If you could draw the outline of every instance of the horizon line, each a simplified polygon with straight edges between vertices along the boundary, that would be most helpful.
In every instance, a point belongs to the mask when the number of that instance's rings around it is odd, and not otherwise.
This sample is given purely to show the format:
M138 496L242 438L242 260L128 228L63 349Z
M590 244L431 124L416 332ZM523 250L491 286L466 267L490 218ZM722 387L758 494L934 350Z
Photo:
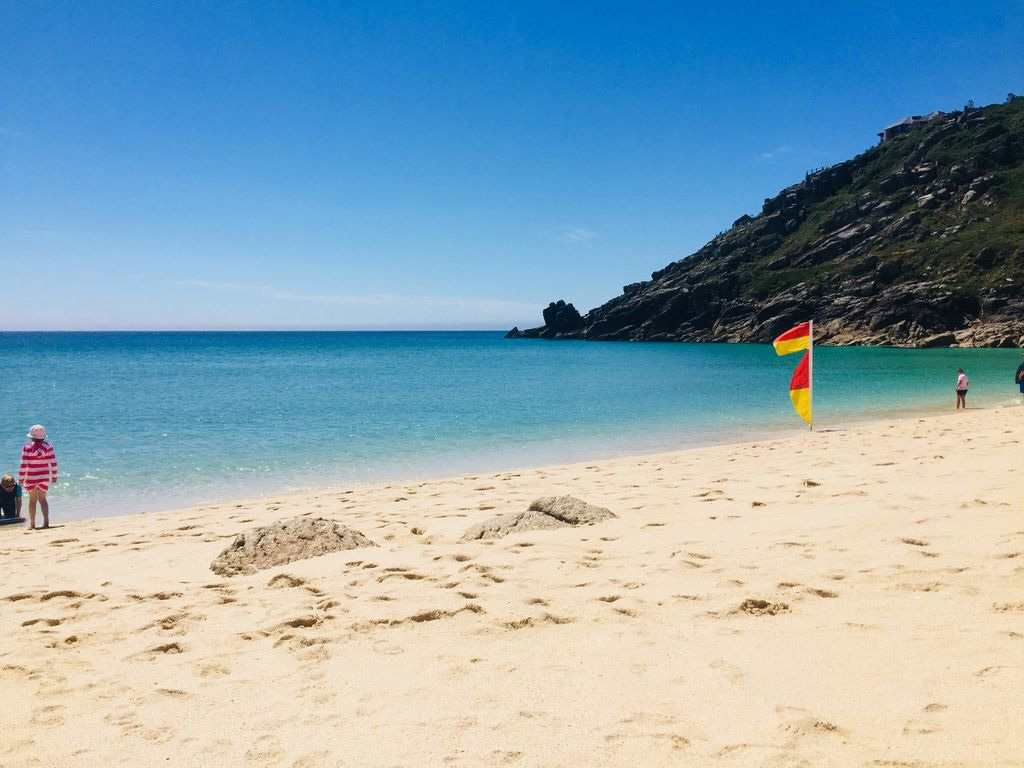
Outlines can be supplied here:
M429 333L460 332L507 332L510 328L424 328L420 327L400 328L257 328L89 328L47 329L0 329L0 334L35 333L309 333L313 332L332 333L357 333L361 332L384 333L425 332Z

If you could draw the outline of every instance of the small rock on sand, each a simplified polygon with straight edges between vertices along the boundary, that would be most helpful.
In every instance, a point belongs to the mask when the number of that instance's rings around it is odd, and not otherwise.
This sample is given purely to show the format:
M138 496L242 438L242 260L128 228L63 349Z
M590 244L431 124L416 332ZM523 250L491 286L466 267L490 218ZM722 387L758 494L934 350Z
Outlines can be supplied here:
M238 535L233 542L210 565L211 570L219 575L230 576L255 573L260 570L338 551L377 545L361 533L322 518L297 517L247 531Z
M737 611L756 616L774 616L778 614L791 612L788 604L780 602L776 603L761 599L752 598L748 598L738 607Z
M497 539L521 531L549 529L582 525L589 525L617 516L606 508L598 507L571 496L539 498L532 502L527 511L493 517L469 528L463 535L463 540Z

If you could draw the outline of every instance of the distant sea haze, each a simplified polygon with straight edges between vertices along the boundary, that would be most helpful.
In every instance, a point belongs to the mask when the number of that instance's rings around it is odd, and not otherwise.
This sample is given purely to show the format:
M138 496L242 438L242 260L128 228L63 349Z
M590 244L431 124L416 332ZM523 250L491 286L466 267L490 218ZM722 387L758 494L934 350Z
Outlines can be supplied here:
M780 358L763 345L595 343L504 340L501 332L236 332L96 333L2 333L0 339L8 359L29 362L4 380L0 418L0 472L15 472L25 433L34 422L46 425L60 461L60 485L50 493L55 520L183 507L211 501L329 489L432 476L564 463L760 438L806 430L788 402L788 382L796 357ZM859 420L953 409L957 367L965 368L972 383L967 405L1014 405L1017 395L1012 379L1020 355L1013 350L818 348L815 353L815 419L818 428L843 428Z

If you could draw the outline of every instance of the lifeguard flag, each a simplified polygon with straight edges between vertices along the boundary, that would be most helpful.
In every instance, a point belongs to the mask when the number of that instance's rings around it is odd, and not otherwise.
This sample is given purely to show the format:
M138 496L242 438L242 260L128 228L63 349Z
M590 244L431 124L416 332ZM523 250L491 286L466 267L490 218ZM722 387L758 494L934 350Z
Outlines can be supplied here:
M809 351L805 351L792 376L790 386L790 398L797 414L808 424L812 424L812 406L809 371ZM807 336L803 340L806 345Z
M810 322L804 322L787 331L776 338L773 343L777 355L784 355L808 349L810 342Z

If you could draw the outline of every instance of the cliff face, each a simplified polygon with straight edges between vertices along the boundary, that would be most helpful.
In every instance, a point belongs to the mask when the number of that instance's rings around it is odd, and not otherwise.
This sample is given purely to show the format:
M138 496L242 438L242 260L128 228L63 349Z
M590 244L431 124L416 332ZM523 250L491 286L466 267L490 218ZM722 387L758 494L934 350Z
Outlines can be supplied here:
M692 255L653 273L650 280L625 286L621 295L580 317L571 304L552 305L544 312L545 326L510 335L601 340L766 342L797 322L814 318L816 342L909 346L1016 346L1024 342L1024 98L1002 104L945 115L835 166L813 173L766 202L757 217L744 216Z

